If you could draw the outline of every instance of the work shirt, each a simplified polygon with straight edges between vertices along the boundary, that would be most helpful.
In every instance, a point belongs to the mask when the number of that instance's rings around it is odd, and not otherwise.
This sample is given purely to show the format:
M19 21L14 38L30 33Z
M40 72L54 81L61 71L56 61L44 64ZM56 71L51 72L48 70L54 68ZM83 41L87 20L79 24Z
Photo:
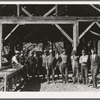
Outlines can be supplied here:
M47 57L47 61L49 64L52 63L55 57L54 57L51 55L50 55Z
M56 58L54 56L50 55L47 57L47 67L51 68L49 67L53 68L56 67Z
M15 56L13 56L12 59L12 64L13 68L15 68L24 67L20 64L20 60L19 57Z
M19 58L15 56L13 56L12 59L12 64L15 63L15 64L19 64Z
M66 63L67 61L67 55L65 55L61 54L62 63Z
M8 60L4 57L2 57L2 66L4 66L8 64Z
M42 66L45 67L46 67L47 61L47 57L48 56L44 55L42 57Z
M72 66L76 66L74 65L79 64L79 56L72 55L71 58L71 59Z
M23 66L25 63L25 56L24 55L20 55L20 62Z
M88 62L88 55L82 55L80 58L79 62L83 65L86 65Z
M93 60L94 58L95 60L96 54L92 55L91 56Z

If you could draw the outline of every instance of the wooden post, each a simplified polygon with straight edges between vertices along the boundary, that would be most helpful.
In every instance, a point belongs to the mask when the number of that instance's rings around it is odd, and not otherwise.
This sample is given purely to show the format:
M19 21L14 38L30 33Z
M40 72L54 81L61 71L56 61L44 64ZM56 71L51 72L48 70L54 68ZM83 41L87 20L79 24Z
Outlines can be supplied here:
M2 66L2 24L0 22L0 69Z
M98 40L98 54L100 57L100 40Z
M73 50L75 50L76 52L77 48L79 41L79 26L77 21L73 26Z
M21 5L17 4L17 17L20 17L20 6Z

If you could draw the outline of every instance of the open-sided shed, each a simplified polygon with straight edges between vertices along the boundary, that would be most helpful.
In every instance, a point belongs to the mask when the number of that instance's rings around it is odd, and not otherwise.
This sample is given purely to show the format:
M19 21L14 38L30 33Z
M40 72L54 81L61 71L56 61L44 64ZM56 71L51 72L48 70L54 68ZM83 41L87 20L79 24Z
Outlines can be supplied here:
M28 4L26 5L0 5L0 34L0 52L2 52L3 46L4 45L9 44L13 46L16 44L22 45L21 44L24 42L36 42L36 43L48 41L54 42L63 41L65 42L65 45L70 45L75 50L77 50L77 47L81 45L82 47L83 45L81 44L85 41L96 39L97 39L97 43L98 42L100 35L99 33L100 29L100 5L66 5L68 4L60 5L40 5ZM1 59L2 55L0 53L0 61Z

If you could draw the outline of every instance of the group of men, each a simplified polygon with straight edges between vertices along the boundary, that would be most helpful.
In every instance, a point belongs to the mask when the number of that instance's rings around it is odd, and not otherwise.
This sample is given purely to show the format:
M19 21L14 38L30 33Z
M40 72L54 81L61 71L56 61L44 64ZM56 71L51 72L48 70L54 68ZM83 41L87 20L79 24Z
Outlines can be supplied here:
M96 53L96 49L91 49L91 55L87 55L85 50L82 50L82 55L79 57L75 51L73 53L71 57L72 65L73 72L74 82L73 80L74 84L77 80L78 83L80 80L80 74L82 78L82 83L88 85L88 87L90 83L89 78L89 67L90 65L90 70L92 78L93 88L97 88L97 76L99 73L100 59L98 55ZM81 69L81 71L78 70Z
M43 78L47 78L47 83L50 84L50 75L52 75L52 81L55 82L55 70L59 69L60 72L62 76L62 82L64 83L68 83L68 76L69 68L71 67L70 65L72 65L72 70L73 74L72 76L73 84L78 83L80 83L80 75L82 78L82 83L88 85L90 83L89 80L89 65L91 69L92 80L94 89L95 88L97 88L97 77L99 70L100 63L100 59L98 55L96 53L95 49L91 49L91 55L87 55L85 50L82 50L82 54L83 55L79 56L76 51L73 51L71 57L68 56L68 54L66 54L66 50L64 48L62 52L62 53L57 52L50 50L49 49L49 53L47 50L44 50L43 54L39 54L39 53L35 51L31 53L31 55L26 56L23 51L19 52L20 51L15 51L15 56L12 57L12 64L13 66L20 65L20 64L24 66L23 71L23 76L26 80L29 76L35 77L39 77L40 74L44 75L43 76ZM70 63L71 61L71 64Z

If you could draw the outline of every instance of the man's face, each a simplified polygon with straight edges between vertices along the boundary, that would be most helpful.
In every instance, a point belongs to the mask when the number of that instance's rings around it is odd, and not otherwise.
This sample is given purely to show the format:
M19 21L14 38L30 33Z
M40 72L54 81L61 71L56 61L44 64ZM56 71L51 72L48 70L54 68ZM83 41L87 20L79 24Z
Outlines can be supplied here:
M4 56L4 52L2 52L2 56Z
M65 51L62 53L65 54Z
M85 52L82 52L82 55L85 55Z
M17 58L20 54L21 53L16 53Z
M94 54L94 50L91 50L91 53Z

